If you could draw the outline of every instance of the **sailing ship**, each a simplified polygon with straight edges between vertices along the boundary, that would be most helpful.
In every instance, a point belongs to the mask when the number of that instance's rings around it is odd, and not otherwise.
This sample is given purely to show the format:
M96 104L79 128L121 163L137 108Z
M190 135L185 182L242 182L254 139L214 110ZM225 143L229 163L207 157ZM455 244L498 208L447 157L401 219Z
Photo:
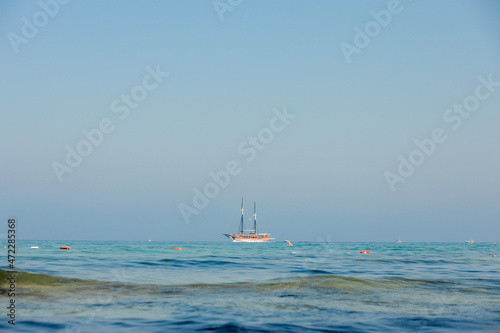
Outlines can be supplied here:
M232 234L223 234L234 242L267 242L270 240L274 240L274 238L271 238L269 233L257 233L257 221L256 208L256 204L254 201L254 212L253 229L245 229L244 216L243 198L242 197L241 208L241 219L239 228L238 233Z
M397 239L396 243L402 243L401 239L399 237L398 240Z

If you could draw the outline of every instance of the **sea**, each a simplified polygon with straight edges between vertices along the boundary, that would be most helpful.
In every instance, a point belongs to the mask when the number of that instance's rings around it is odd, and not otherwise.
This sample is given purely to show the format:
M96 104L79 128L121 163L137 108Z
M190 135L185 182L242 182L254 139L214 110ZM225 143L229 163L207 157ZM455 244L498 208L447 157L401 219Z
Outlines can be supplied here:
M234 243L228 240L221 242L162 242L48 241L18 241L16 245L15 270L15 297L9 295L11 270L9 266L5 241L1 242L0 284L1 302L0 331L33 332L193 332L197 331L240 332L500 332L500 243L381 243L295 242L289 247L286 242L250 243ZM9 305L13 298L15 302L15 325L9 323ZM69 246L70 250L62 250L59 246Z

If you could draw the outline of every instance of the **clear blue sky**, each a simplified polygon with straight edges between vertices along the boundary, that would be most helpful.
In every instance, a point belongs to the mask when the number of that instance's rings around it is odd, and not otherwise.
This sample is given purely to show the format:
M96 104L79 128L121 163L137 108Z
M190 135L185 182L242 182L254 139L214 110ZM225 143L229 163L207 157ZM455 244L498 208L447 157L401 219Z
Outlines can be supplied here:
M0 138L0 215L3 220L13 216L19 220L18 236L25 239L154 240L224 240L223 234L237 231L241 196L247 199L246 213L257 200L261 229L279 239L353 241L449 241L500 241L500 130L500 87L496 87L455 130L443 117L448 109L474 95L481 76L500 83L500 4L496 1L402 1L388 24L372 34L369 45L352 54L349 64L341 48L342 42L355 46L356 26L363 30L374 18L371 13L386 9L391 1L244 1L219 17L211 1L69 1L49 17L37 1L11 1L0 3ZM182 203L192 206L193 188L201 189L211 181L209 174L223 169L234 159L242 169L187 225L178 207ZM394 193L383 175L388 171L396 174L400 155L406 158L417 148L413 140L430 138L434 128L441 128L447 137L403 183L396 183ZM110 118L114 128L71 173L65 173L60 183L53 168L53 162L65 163L67 145L74 149L85 138L81 131L97 128L103 118ZM251 161L238 152L238 146L268 126L277 108L297 116ZM148 67L170 73L122 120L110 104L142 83ZM26 21L40 23L37 33L13 47L12 34L23 38Z

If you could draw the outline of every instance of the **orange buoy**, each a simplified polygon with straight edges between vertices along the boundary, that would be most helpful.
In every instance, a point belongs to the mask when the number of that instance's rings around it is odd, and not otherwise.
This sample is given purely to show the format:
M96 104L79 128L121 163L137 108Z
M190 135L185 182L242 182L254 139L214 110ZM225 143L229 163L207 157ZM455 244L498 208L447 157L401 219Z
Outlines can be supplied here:
M291 242L289 242L288 241L287 246L293 246Z
M180 248L173 248L173 250L183 250Z
M368 253L372 253L372 251L362 251L359 253L367 254Z
M496 257L497 256L493 254L492 257Z
M68 246L61 246L60 249L68 250L71 248Z

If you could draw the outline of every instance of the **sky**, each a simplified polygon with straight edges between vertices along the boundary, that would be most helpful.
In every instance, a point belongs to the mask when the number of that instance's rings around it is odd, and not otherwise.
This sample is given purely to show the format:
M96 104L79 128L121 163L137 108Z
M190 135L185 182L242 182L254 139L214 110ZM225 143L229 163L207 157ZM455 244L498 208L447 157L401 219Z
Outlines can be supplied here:
M390 241L427 242L500 241L500 130L500 4L496 1L330 1L290 0L124 1L1 1L0 5L0 218L16 218L19 239L80 240L228 241L222 234L238 231L241 197L245 198L245 219L249 222L256 201L260 232L268 232L278 240L311 241ZM8 223L0 234L5 239Z

